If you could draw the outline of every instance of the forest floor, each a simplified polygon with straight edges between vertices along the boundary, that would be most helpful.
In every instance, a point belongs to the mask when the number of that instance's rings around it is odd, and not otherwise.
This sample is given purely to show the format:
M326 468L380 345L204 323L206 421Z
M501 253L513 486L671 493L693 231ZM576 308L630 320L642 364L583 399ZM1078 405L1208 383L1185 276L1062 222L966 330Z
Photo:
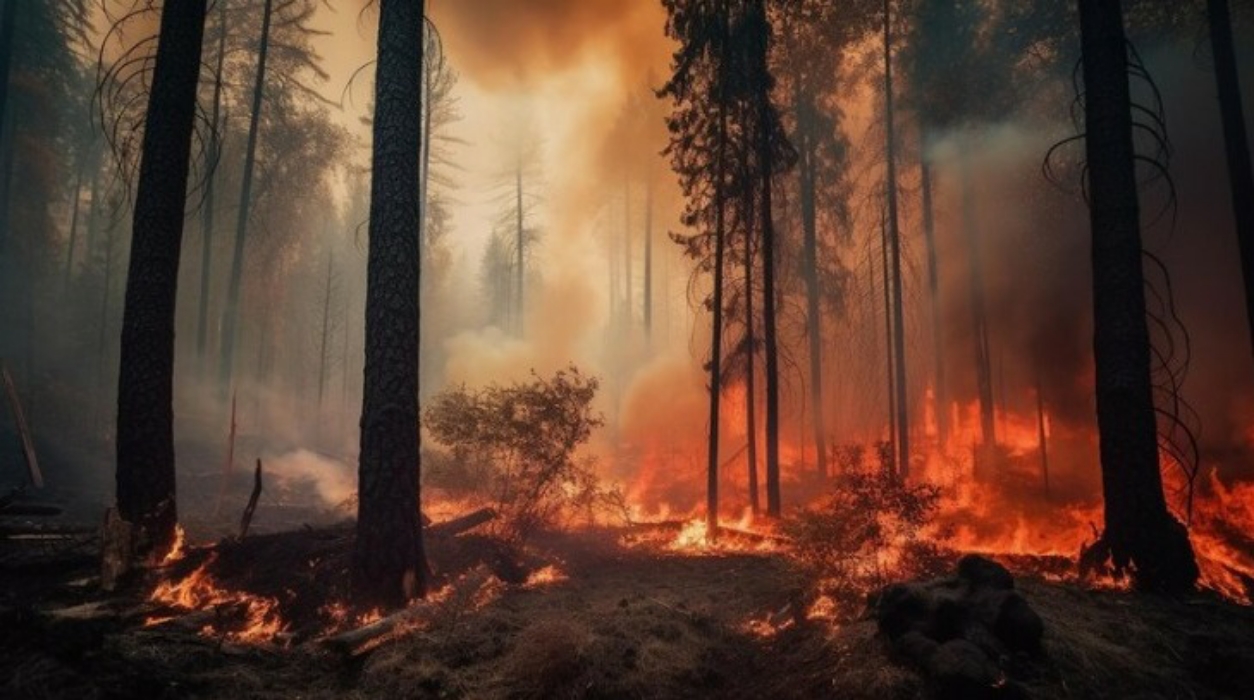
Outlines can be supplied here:
M873 620L800 620L779 611L796 607L808 583L784 554L674 552L659 544L624 544L622 531L559 533L536 538L520 559L533 574L508 584L482 572L499 567L501 550L484 537L464 536L432 544L430 553L442 599L401 632L349 652L331 649L321 639L336 613L326 603L342 594L352 529L340 526L250 537L238 544L191 549L181 560L112 595L99 591L91 543L0 562L0 697L9 698L755 698L924 698L930 691L915 671L894 658ZM1114 591L1095 591L1020 577L1017 587L1046 622L1044 652L1017 673L1015 686L989 690L993 697L1254 697L1254 611L1208 597L1173 601ZM204 615L191 622L146 600L155 580L187 576L204 565L220 588L245 590L278 600L285 627L277 642L250 645L207 630Z

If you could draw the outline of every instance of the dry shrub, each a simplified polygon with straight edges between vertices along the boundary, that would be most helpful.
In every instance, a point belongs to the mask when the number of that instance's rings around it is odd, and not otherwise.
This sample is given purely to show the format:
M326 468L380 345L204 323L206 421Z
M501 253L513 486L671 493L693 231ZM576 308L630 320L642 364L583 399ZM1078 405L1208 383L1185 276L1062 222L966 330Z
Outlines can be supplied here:
M524 628L516 637L511 651L501 660L500 679L503 686L509 689L511 698L556 698L578 696L577 681L588 664L583 652L591 636L586 629L566 621L546 620Z
M786 526L793 539L795 556L820 580L821 593L832 596L848 612L853 612L865 595L893 581L938 573L942 567L942 548L920 534L937 513L940 491L933 486L907 484L864 469L847 470L834 485L830 494L815 506L803 512Z
M437 456L434 450L427 455L427 484L442 489L454 497L480 497L489 502L501 513L499 533L511 539L525 539L530 533L603 502L615 502L614 492L601 488L591 459L577 459L577 451L604 420L590 408L600 382L571 367L545 379L533 373L531 381L505 386L491 385L476 391L459 386L437 395L424 413L424 424L445 451Z

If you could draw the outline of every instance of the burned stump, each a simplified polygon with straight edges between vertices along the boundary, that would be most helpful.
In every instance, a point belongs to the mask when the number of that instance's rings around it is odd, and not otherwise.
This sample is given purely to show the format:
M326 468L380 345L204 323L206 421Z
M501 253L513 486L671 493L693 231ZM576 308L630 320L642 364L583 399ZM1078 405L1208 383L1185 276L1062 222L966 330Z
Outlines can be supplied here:
M1000 564L976 555L967 555L960 560L954 575L929 581L893 584L879 591L871 601L879 629L890 641L895 652L924 671L942 698L1020 697L1022 690L1008 676L1007 669L1021 667L1023 661L1039 654L1044 628L1042 619L1015 589L1013 577Z

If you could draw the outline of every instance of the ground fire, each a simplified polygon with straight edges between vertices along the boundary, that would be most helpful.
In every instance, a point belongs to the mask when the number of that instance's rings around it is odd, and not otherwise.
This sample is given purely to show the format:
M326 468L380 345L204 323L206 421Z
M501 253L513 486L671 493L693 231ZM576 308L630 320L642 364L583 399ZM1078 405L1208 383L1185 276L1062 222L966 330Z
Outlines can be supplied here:
M1254 172L1239 81L1254 72L1254 4L1215 0L980 0L545 0L0 0L0 698L1254 698Z

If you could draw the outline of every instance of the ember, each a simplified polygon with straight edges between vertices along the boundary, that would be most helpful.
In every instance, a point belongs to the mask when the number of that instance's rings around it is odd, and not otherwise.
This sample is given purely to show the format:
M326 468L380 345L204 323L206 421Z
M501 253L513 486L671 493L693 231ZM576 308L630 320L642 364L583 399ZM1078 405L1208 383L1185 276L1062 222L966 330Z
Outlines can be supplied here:
M286 628L279 614L277 600L221 588L207 572L218 556L216 552L211 552L205 562L183 578L159 583L149 597L151 601L164 604L187 612L212 612L213 616L201 629L201 635L215 637L222 636L233 641L257 643L270 641ZM155 625L169 618L150 618L146 624Z

